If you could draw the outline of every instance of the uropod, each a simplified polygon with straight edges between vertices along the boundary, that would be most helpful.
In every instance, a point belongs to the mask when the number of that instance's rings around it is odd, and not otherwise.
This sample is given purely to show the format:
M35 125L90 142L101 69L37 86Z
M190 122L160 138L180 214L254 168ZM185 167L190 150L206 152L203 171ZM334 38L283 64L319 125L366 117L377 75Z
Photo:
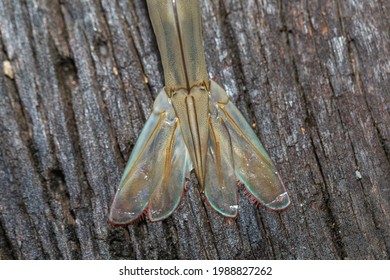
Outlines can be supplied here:
M234 104L230 100L224 89L208 77L202 39L200 7L198 0L147 0L148 9L160 52L164 72L165 86L158 95L153 106L153 110L144 127L135 145L124 172L110 210L109 219L111 223L119 225L129 224L144 216L151 221L158 221L166 218L176 209L183 195L186 179L194 168L202 192L208 204L216 211L224 216L234 218L238 212L238 181L240 181L251 200L273 210L283 210L291 203L280 176L275 166L251 127Z

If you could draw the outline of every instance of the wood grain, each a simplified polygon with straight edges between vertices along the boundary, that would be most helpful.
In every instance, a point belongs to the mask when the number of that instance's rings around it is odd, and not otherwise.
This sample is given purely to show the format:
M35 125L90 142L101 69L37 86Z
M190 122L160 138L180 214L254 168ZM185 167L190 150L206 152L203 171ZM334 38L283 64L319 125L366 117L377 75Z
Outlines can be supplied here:
M185 197L174 214L164 221L155 223L144 222L123 228L113 228L107 222L108 210L126 162L145 121L151 110L154 98L163 86L161 65L145 2L120 0L80 1L43 0L15 1L0 0L0 62L9 61L12 68L13 78L5 67L0 68L0 259L390 259L390 46L389 42L390 4L384 0L346 1L218 0L202 2L203 32L208 68L211 77L223 86L251 124L280 170L292 199L292 205L287 211L276 213L257 208L240 192L239 218L227 221L205 205L193 174L188 182Z

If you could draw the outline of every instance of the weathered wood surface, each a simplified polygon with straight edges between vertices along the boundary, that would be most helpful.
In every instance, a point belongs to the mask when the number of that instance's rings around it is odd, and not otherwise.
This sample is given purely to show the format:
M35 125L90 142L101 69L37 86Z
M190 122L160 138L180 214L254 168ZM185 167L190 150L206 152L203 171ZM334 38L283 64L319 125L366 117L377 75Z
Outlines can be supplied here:
M146 222L124 228L112 228L107 222L107 213L122 171L158 92L163 86L161 65L145 2L124 0L78 1L0 0L0 61L11 61L14 79L4 73L7 67L0 67L1 158L0 163L0 259L269 259L390 259L390 37L390 6L388 0L306 1L257 0L245 1L228 0L202 1L203 27L207 61L211 77L223 85L249 121L256 124L256 131L280 169L292 199L292 206L286 212L276 213L257 208L240 192L239 219L229 222L209 209L203 202L194 176L190 179L184 199L175 213L165 221L151 224Z

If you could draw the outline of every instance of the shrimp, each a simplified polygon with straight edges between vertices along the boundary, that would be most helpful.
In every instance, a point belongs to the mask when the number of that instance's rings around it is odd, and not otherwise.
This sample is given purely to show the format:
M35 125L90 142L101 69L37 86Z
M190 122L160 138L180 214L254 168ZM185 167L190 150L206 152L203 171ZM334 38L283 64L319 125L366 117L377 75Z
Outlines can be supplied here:
M251 127L237 108L230 100L224 89L208 77L202 40L200 6L198 1L190 0L147 0L149 14L156 37L164 71L165 85L155 100L152 113L146 123L138 139L125 169L110 210L109 219L112 224L121 225L132 223L145 216L151 222L163 220L173 213L179 204L184 192L186 179L194 168L201 190L208 204L222 216L234 218L238 214L238 192L237 181L242 182L246 194L255 202L273 210L283 210L290 204L290 200L280 176L275 166Z

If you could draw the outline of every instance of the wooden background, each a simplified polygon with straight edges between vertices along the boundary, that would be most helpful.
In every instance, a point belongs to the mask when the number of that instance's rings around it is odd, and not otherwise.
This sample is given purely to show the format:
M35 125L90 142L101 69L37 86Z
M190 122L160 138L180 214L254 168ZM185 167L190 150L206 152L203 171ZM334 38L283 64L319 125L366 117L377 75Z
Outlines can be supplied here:
M195 175L191 177L184 199L175 213L165 221L151 224L146 222L124 228L112 228L107 222L108 210L126 162L153 104L153 100L163 85L163 73L145 2L125 0L76 1L54 0L0 0L0 153L0 259L390 259L390 249L390 2L383 0L314 0L249 0L226 0L202 1L204 43L210 76L224 87L250 123L255 124L257 133L279 168L292 199L292 206L286 212L276 213L257 208L240 192L239 217L234 221L224 219L205 205L199 192Z

